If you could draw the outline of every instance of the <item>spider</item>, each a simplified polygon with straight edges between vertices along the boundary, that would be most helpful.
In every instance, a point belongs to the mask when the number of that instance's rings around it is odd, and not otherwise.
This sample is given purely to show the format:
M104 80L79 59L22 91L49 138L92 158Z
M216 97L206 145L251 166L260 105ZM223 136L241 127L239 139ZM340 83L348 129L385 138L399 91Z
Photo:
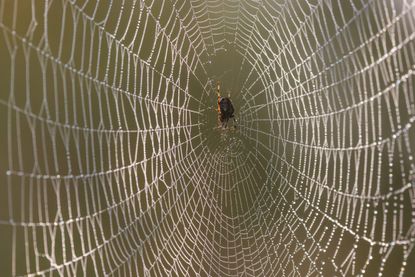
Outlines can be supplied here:
M226 97L221 97L219 102L220 112L220 119L223 128L226 128L228 123L229 119L234 117L234 109L231 101L230 98Z
M218 82L217 90L218 102L218 109L219 119L221 123L222 128L227 128L228 122L230 118L234 118L234 107L233 107L231 99L228 97L221 97L220 94L220 83Z

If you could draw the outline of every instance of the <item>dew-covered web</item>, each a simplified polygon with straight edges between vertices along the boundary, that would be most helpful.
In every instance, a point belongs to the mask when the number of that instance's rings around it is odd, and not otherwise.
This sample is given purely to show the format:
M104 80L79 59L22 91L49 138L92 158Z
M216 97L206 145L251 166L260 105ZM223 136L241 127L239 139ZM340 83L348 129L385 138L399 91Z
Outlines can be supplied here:
M415 275L415 244L415 2L411 0L308 0L208 0L104 0L0 0L0 199L1 273L7 275L122 276L288 276ZM237 129L219 130L217 122L215 89L217 80L221 82L222 95L230 95L236 109Z

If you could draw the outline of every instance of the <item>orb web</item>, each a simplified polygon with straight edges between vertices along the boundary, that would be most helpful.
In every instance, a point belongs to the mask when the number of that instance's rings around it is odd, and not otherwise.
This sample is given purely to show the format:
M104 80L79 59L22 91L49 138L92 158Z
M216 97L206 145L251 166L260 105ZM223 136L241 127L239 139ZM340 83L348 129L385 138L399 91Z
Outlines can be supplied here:
M1 266L7 275L20 276L50 275L203 276L339 276L364 275L409 276L413 274L415 231L415 130L415 76L415 2L408 0L379 1L353 0L318 1L232 0L219 1L131 0L110 1L80 0L11 1L0 0L0 118L1 122L0 199ZM220 130L216 122L216 81L222 81L222 94L229 94L234 104L238 121L236 130Z

